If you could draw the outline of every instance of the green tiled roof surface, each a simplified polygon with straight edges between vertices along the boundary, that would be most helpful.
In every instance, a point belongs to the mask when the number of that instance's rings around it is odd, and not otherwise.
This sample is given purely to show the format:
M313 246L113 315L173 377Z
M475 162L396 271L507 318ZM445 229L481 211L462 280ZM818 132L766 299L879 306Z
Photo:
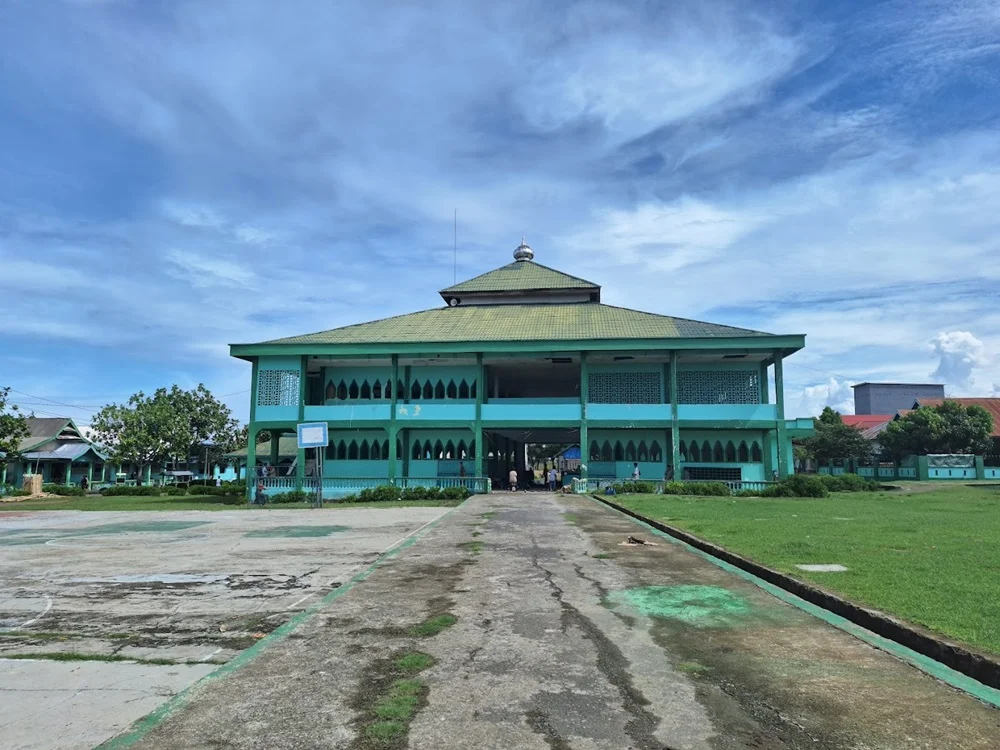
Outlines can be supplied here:
M599 289L598 285L530 261L523 261L512 263L442 290L441 293L525 291L555 289Z
M439 308L325 331L263 342L273 344L319 344L414 343L498 341L570 341L600 339L720 338L772 335L746 329L659 315L596 303L570 304L498 305L475 305Z

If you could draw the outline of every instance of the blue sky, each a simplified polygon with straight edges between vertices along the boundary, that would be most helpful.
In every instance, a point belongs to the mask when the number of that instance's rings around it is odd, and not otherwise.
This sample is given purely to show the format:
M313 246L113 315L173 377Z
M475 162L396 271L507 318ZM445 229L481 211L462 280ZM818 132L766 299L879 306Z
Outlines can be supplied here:
M227 344L308 332L438 305L436 290L452 283L452 220L457 208L460 280L507 262L523 231L541 262L604 284L605 302L809 338L785 369L790 414L811 414L827 403L850 410L850 383L866 380L942 381L953 395L1000 395L1000 6L993 0L877 2L503 3L362 3L177 0L8 0L0 7L0 384L12 385L24 407L88 420L98 406L159 385L205 383L246 418L250 367L228 357Z

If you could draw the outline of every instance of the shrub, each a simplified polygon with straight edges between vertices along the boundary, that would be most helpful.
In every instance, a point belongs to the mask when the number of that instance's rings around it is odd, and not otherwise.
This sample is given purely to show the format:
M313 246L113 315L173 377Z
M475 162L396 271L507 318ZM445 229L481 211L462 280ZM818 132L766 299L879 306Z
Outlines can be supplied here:
M640 480L626 480L621 482L616 483L614 487L616 494L651 494L655 492L655 486L652 482Z
M727 496L731 494L728 486L721 482L681 482L673 481L665 484L663 490L663 494L674 495L721 496Z
M851 473L846 473L838 476L828 475L820 475L821 480L830 492L867 492L878 491L881 487L880 483L874 480Z
M307 502L315 496L311 493L301 490L293 490L287 492L279 493L268 496L268 501L274 503L292 503Z
M167 486L162 489L162 494L168 496L182 496L187 494L187 490L183 487L175 486Z
M43 492L54 494L61 496L76 497L83 496L87 493L81 487L60 485L56 484L44 484L42 488Z
M241 497L246 494L246 490L245 485L241 486L234 483L230 485L223 484L222 486L206 485L192 485L187 490L187 494L191 495L202 496Z
M466 500L472 493L468 488L463 486L457 486L455 487L451 487L440 490L440 498L446 500Z
M829 495L829 490L824 481L817 476L806 474L794 474L779 484L786 486L792 494L788 496L803 497L825 497Z
M358 500L361 502L390 502L399 500L401 497L401 489L393 485L380 485L373 488L366 488L359 493Z
M437 487L432 487L412 486L402 490L400 497L401 500L416 501L436 500L441 498L441 490Z
M26 497L31 495L30 491L9 486L1 494L6 497Z
M99 492L104 496L144 496L155 497L160 495L162 488L155 486L140 486L114 485L104 488Z

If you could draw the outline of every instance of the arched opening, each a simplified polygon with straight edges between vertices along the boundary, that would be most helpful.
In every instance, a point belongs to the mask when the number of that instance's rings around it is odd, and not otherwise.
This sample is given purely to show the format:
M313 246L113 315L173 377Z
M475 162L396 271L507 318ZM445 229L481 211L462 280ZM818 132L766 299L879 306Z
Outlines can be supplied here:
M435 442L433 453L433 458L439 460L443 458L444 449L443 445L440 440Z
M430 460L435 457L433 452L433 448L431 442L427 440L424 445L424 457L426 460Z
M414 382L411 387L411 400L420 400L421 396L421 388L419 382Z
M476 456L476 444L475 440L470 442L469 449L469 458L473 460Z
M388 399L392 399L393 385L391 380L387 380L385 385L384 398Z
M590 445L589 456L589 460L596 461L600 460L600 447L597 441L592 441Z
M342 440L337 443L337 460L346 460L347 456L347 444Z
M609 462L613 460L613 450L610 442L606 440L602 445L601 454L601 460L605 462Z
M464 460L468 458L468 454L466 445L464 440L460 440L456 448L456 457L461 460Z
M358 456L359 460L370 460L370 448L369 444L367 440L363 440L361 444Z
M616 441L614 449L614 461L621 461L625 460L624 455L624 450L622 445L620 441Z
M715 462L725 462L725 452L722 445L720 441L716 441L714 447L712 460Z
M637 451L637 455L636 460L640 462L645 462L650 460L649 456L649 452L645 441L640 441Z
M749 462L750 458L750 454L749 449L745 441L741 441L740 445L738 449L738 461L741 463L745 463Z
M725 458L726 462L731 463L736 463L736 449L734 443L728 440L725 449Z
M463 379L459 385L458 390L458 398L462 399L466 399L470 398L469 391L469 387L467 382Z
M712 448L710 443L707 440L702 443L701 450L702 462L712 462Z
M337 394L336 387L331 380L326 387L325 396L325 400L334 400L337 398Z
M445 387L442 381L439 380L436 385L434 391L434 398L438 400L443 400L445 397Z
M372 396L372 391L370 385L366 379L362 384L360 390L360 398L363 400L371 400Z
M412 446L411 455L412 460L421 460L422 456L421 444L417 440Z
M696 441L693 441L690 446L689 452L690 454L690 461L693 463L697 463L701 462L701 453L698 445Z
M329 443L326 448L324 452L324 460L335 460L337 447L335 443Z
M637 460L636 451L636 447L633 441L628 441L625 451L625 460L634 462Z
M752 461L758 463L762 462L762 453L761 448L758 442L754 441L751 447L751 453Z
M396 446L397 444L397 457L402 457L403 455L402 441L397 438ZM388 457L388 453L386 451L386 457Z
M337 390L337 399L342 401L347 400L348 392L346 383L342 380L338 385Z
M379 441L376 440L372 442L370 452L370 460L382 460L383 457L382 452L382 447Z
M449 399L456 399L458 396L458 390L455 383L452 379L447 386L445 395Z
M398 394L397 398L405 398L406 390L404 384L402 380L398 380L396 386L396 393ZM391 395L387 394L387 399Z
M654 440L651 445L650 449L649 460L653 462L661 462L663 458L661 447L658 441Z
M477 384L474 380L470 386L470 398L475 399L477 396Z
M358 399L359 395L359 387L356 381L352 380L348 390L348 395L349 399L354 400Z
M687 446L685 441L681 441L679 445L679 452L680 456L683 461L688 461L688 451Z
M356 441L352 440L349 446L348 451L348 460L358 460L359 452L359 447Z
M453 442L450 439L446 444L444 448L444 459L452 459L456 458L455 451L455 447Z
M432 400L434 397L434 388L429 380L425 382L423 390L423 396L424 400Z
M372 387L371 397L378 400L382 398L382 383L377 379Z

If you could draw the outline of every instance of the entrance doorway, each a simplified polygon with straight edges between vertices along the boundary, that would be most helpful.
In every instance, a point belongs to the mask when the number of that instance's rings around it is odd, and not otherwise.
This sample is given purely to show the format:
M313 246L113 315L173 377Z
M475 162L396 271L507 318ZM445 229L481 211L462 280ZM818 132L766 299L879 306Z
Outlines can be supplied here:
M557 488L571 482L573 477L579 476L580 455L579 446L579 430L570 428L496 428L483 431L487 450L484 463L484 469L490 478L495 489L510 489L510 471L517 472L519 490L549 490L549 473L552 468L556 469Z

